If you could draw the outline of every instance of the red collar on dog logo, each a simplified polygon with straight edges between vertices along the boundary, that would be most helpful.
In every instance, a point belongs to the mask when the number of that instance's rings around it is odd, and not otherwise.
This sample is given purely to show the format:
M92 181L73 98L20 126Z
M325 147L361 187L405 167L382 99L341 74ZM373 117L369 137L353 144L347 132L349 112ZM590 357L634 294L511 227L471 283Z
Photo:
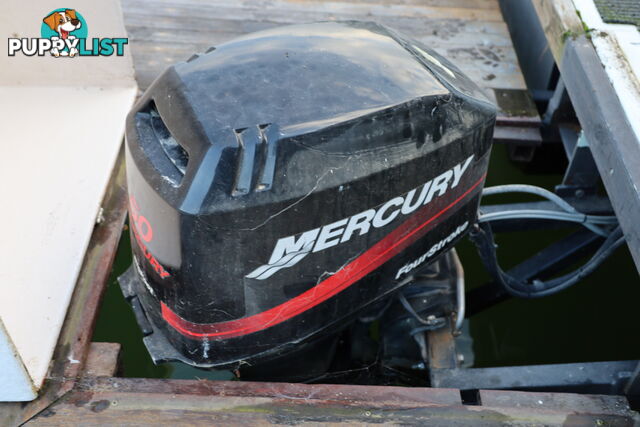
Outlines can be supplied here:
M469 188L452 202L441 210L427 219L416 227L416 218L420 218L420 210L414 217L410 218L357 258L337 272L309 290L275 307L260 313L239 319L211 324L199 324L185 320L171 310L165 303L161 301L161 312L164 319L181 334L193 339L209 338L218 339L224 339L241 336L266 329L283 322L304 312L332 297L347 288L396 255L423 236L432 227L435 220L439 218L474 191L483 181L487 174L484 174ZM425 206L421 211L426 211L430 206Z

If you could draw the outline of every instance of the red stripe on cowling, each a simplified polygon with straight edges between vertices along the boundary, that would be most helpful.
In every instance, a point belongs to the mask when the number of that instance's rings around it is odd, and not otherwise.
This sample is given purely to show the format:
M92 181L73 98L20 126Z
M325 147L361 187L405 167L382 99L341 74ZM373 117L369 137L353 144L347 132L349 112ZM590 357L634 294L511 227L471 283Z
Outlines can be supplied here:
M332 297L353 284L387 261L420 238L429 230L428 226L475 190L485 178L484 174L472 186L441 210L416 227L420 214L427 210L429 206L425 206L418 214L410 218L372 247L336 273L309 290L275 307L257 314L234 320L210 324L201 324L189 322L176 314L165 304L161 301L161 310L163 318L174 328L183 335L192 338L208 338L225 339L245 335L262 330L286 321Z

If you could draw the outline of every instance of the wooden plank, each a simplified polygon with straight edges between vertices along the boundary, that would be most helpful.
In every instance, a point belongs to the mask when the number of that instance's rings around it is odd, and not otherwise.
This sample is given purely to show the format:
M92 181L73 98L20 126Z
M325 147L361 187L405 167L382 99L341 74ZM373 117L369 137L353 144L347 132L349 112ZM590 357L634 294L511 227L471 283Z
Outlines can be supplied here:
M561 64L565 42L568 37L572 37L584 33L584 30L580 19L571 0L555 0L551 1L545 0L532 0L535 9L547 39L550 48L557 64Z
M472 47L435 48L437 52L448 58L472 79L489 89L495 88L510 89L522 89L524 81L515 63L516 59L512 51L497 47ZM212 36L205 42L189 44L181 43L162 43L142 41L136 41L132 46L132 51L135 57L136 71L149 72L159 75L165 67L175 62L187 60L194 52L202 51L215 44L215 40L223 37ZM145 88L145 82L139 82L141 89Z
M196 6L180 3L169 6L158 4L153 7L153 12L149 14L149 6L139 0L126 0L128 4L125 22L131 22L134 16L147 16L147 23L155 23L148 18L173 18L176 25L182 23L182 29L189 29L194 26L199 26L203 20L213 20L213 25L209 25L209 30L217 30L220 21L225 22L222 28L229 24L242 25L253 22L267 22L283 24L297 24L315 21L326 21L354 19L387 23L407 23L412 22L423 23L426 29L440 22L449 23L459 23L460 26L472 28L478 26L484 28L486 32L501 32L505 27L504 21L500 20L467 19L459 16L448 16L428 14L414 15L389 14L377 16L363 10L358 13L349 15L337 14L328 10L301 8L294 10L283 8L270 7L261 9L241 7L236 1L221 6L207 4ZM154 3L160 0L149 0ZM180 15L180 19L175 18Z
M464 48L446 48L434 47L434 50L450 60L453 64L457 66L469 77L488 92L491 89L499 88L504 89L526 89L526 85L517 64L517 58L513 50L494 46L486 47L472 45Z
M409 33L417 29L429 31L438 25L451 26L455 24L462 30L466 29L470 32L476 30L483 33L496 34L502 34L509 29L503 21L468 20L453 17L413 16L390 15L378 17L365 13L348 17L327 12L307 10L290 11L285 9L274 9L258 10L235 8L228 8L221 13L220 9L212 7L193 8L180 4L170 8L159 8L150 15L149 10L144 4L136 3L140 0L125 0L131 3L125 17L125 23L135 25L141 23L136 20L141 18L143 23L155 26L155 19L173 18L173 22L183 30L188 30L194 28L202 28L207 31L223 31L229 26L238 26L244 28L243 32L251 32L248 27L260 22L284 25L289 24L298 24L316 21L332 21L354 19L377 22L395 26ZM206 21L212 21L212 25L206 26ZM179 13L181 19L175 19Z
M423 17L434 19L458 19L502 22L502 16L498 8L486 9L446 7L433 7L421 5L400 4L393 2L388 2L384 4L369 2L356 3L347 1L339 2L304 1L304 2L280 0L272 0L267 3L244 0L230 2L223 0L212 0L205 3L194 1L156 0L145 1L141 0L128 0L125 4L124 10L134 6L136 1L140 5L147 5L148 10L153 10L153 14L163 11L172 11L190 9L194 11L216 10L219 17L225 18L229 15L238 16L239 11L247 18L268 14L272 10L282 10L288 13L309 12L328 14L343 19L354 19L358 16L380 17L389 16Z
M118 369L121 347L120 343L114 343L92 342L90 346L84 367L84 376L93 377L111 377L115 376Z
M535 394L528 398L526 393L515 397L512 406L492 393L486 394L489 405L470 406L462 405L458 390L380 386L316 385L212 381L131 379L123 378L92 378L83 380L77 388L29 423L34 426L91 425L144 425L157 424L159 420L176 425L201 425L224 424L245 425L296 424L305 422L341 424L363 424L460 425L563 425L577 422L598 425L609 423L620 425L632 425L635 415L622 405L605 408L602 404L586 409L583 400L567 398L560 404L562 398L549 398L553 404L540 408L528 403L541 395ZM599 402L617 403L605 398Z
M78 392L89 391L99 393L119 392L129 394L154 394L196 396L211 398L220 397L262 397L341 402L347 405L357 405L365 402L376 407L392 407L427 406L457 404L461 402L458 390L441 388L437 389L402 387L392 386L327 384L276 383L240 381L184 380L135 378L86 378L78 382Z
M292 24L299 21L289 20L285 22L275 20L270 16L270 21L236 20L226 20L204 17L193 17L189 26L185 28L172 16L155 15L152 23L149 18L141 12L130 12L127 17L127 25L131 27L130 38L136 42L141 41L152 41L159 44L168 43L213 43L207 39L211 36L218 38L217 43L222 43L244 34L271 28L280 25ZM430 22L408 18L389 18L376 21L394 28L401 28L403 32L421 41L429 46L464 47L474 46L487 47L485 46L508 48L513 51L508 31L505 26L492 23L473 22L454 20L438 20Z
M460 8L483 9L497 9L498 5L495 0L394 0L393 4L413 5L418 6L443 7ZM350 3L363 3L374 4L389 5L391 1L387 0L350 0ZM295 0L300 3L304 3L309 0Z

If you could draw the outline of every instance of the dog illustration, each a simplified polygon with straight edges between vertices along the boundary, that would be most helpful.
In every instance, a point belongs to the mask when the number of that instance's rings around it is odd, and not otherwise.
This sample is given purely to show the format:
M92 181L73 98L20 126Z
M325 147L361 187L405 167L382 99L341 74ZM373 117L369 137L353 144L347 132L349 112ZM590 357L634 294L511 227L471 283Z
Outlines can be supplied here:
M51 40L67 39L72 40L77 38L69 33L79 29L82 25L81 21L77 18L75 9L67 9L66 10L52 13L43 19L43 22L60 36L51 37ZM78 49L74 47L68 51L55 48L51 49L51 52L55 57L64 56L74 57L78 53Z

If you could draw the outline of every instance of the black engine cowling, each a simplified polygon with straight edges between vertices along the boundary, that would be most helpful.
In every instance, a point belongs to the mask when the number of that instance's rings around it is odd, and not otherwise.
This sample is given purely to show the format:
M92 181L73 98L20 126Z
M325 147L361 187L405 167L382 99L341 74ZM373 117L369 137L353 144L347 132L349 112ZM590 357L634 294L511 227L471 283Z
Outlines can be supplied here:
M276 356L305 341L337 330L365 308L407 283L415 269L436 259L465 234L474 220L487 168L496 109L481 95L479 89L452 64L424 46L378 24L333 22L282 27L244 36L169 68L152 84L127 117L126 156L134 264L120 280L125 295L131 300L145 335L146 344L155 361L178 360L200 367L224 366Z

